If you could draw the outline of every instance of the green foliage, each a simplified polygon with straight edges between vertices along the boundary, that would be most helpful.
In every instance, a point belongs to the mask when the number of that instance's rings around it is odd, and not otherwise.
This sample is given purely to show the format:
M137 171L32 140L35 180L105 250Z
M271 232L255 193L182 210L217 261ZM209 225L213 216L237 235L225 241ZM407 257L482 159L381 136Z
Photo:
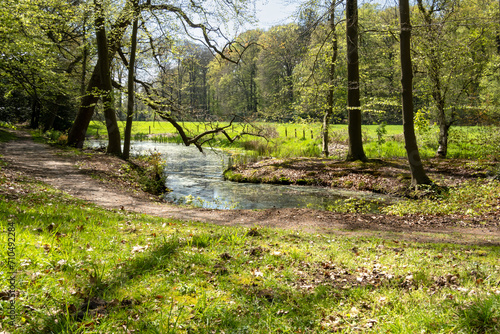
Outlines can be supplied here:
M77 24L79 6L60 0L46 0L34 2L27 0L5 0L0 3L0 39L2 43L2 51L0 55L0 73L2 77L0 84L0 100L2 104L0 115L6 120L14 122L23 122L31 119L31 127L37 127L43 124L47 129L56 126L63 128L68 126L69 119L73 117L75 98L78 93L76 84L79 77L71 73L78 60L79 37L75 36L75 24Z
M417 201L411 200L399 202L383 209L385 213L400 215L420 213L427 214L440 214L444 215L453 214L458 214L475 216L485 214L491 212L498 212L500 209L499 200L500 202L500 182L493 180L487 182L483 181L468 181L458 186L450 188L448 192L443 194L437 195L436 197L423 199Z
M387 133L387 128L386 130L387 122L383 121L385 122L380 123L375 130L375 131L377 135L377 144L380 145L384 144L386 141L384 137Z
M144 191L150 193L154 195L161 195L167 191L166 184L167 174L166 176L165 169L166 165L159 152L151 152L150 154L138 157L139 160L143 160L146 164L146 168L143 170L141 170L139 181Z
M260 156L287 157L321 157L321 142L319 136L321 129L321 123L256 123L255 128L260 129L267 128L268 140L247 135L231 144L224 135L220 135L210 142L211 146L224 148L235 154L233 163L240 163L244 164L257 161ZM450 133L449 146L449 158L478 159L500 159L498 148L500 144L500 133L496 126L478 126L476 127L454 127ZM363 125L364 150L369 158L406 158L402 126L396 125L385 125L379 129L379 125ZM166 142L181 143L182 141L171 124L167 122L134 122L133 129L133 134L140 134L137 139L144 139L151 128L151 134L158 134L155 140L159 142ZM422 135L418 135L420 147L420 155L424 158L434 157L437 146L437 127L428 125L425 119L425 114L420 113L419 119L423 119L421 127ZM347 149L348 138L346 125L334 124L330 126L330 142L339 148L332 153L333 158L343 158ZM205 122L181 122L188 133L195 134L205 131ZM88 134L95 136L97 132L101 135L106 133L104 124L94 121L89 127ZM235 122L234 131L229 131L229 136L235 136L241 127ZM381 138L386 141L380 144L377 129L387 131ZM124 122L119 122L120 127L124 126ZM223 126L229 123L218 123ZM311 129L313 136L311 140Z
M7 142L16 139L16 136L12 134L11 133L0 129L0 142Z

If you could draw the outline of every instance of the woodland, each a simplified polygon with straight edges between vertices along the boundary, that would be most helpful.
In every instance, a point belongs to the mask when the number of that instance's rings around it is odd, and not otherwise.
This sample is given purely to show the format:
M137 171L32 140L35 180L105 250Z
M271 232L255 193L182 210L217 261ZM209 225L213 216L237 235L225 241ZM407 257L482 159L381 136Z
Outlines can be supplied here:
M31 128L67 131L69 146L82 147L91 120L101 118L106 125L109 141L107 152L127 158L133 120L163 120L172 123L186 145L201 146L217 134L226 135L230 141L248 135L262 136L263 132L257 128L243 126L241 132L230 138L219 122L238 122L250 125L256 121L322 123L322 154L328 157L328 124L348 124L349 143L348 160L366 160L362 145L362 124L404 124L406 145L415 183L430 183L421 171L417 172L420 159L414 133L415 126L425 129L429 123L439 128L436 155L445 158L448 153L449 132L452 126L495 126L498 122L499 3L492 1L416 1L411 3L343 2L304 1L298 8L294 22L265 30L257 29L228 33L230 25L238 26L255 21L251 2L230 2L165 4L159 1L53 1L40 2L6 1L2 4L1 104L0 119L9 123L29 122ZM179 124L188 121L208 122L211 130L193 135ZM122 134L116 120L128 121ZM120 138L126 139L123 153Z
M2 230L0 264L0 333L496 333L500 328L500 0L364 0L302 0L287 23L258 29L254 0L1 0L0 5L0 223ZM235 154L223 177L229 181L334 188L390 195L395 200L375 209L351 197L322 211L307 207L254 210L209 210L164 202L163 195L168 169L158 153L143 157L131 154L133 140L168 141L195 147L202 153L214 147ZM103 153L86 147L88 139L105 139Z

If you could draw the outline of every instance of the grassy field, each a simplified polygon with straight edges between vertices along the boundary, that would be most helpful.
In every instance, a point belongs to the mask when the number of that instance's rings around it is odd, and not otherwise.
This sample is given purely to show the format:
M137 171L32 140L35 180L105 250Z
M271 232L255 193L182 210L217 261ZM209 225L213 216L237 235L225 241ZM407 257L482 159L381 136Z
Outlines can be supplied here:
M0 254L0 331L11 333L351 333L497 333L500 329L500 247L415 243L364 237L345 237L333 235L316 235L275 229L228 227L158 218L121 211L105 210L75 199L44 185L21 176L13 177L0 170L0 225L3 232L15 226L15 308L16 312L15 327L9 324L10 254L4 250ZM6 249L8 233L2 233L0 243Z
M222 136L217 137L212 143L213 146L220 147L235 151L244 151L248 154L256 156L293 157L317 157L321 155L320 124L292 124L256 123L256 131L261 131L267 135L268 141L261 138L249 136L245 136L242 140L232 143ZM485 159L500 158L498 147L500 147L500 131L494 127L452 127L450 131L449 148L448 158ZM364 150L368 158L391 158L406 157L402 126L396 125L363 125ZM142 138L149 134L158 135L174 134L167 137L159 137L161 141L182 142L171 124L167 122L134 122L133 133L137 139ZM425 158L434 157L437 149L438 130L437 126L428 126L417 130L421 156ZM346 125L330 125L330 136L333 149L331 153L333 158L344 158L347 153L348 136ZM181 123L188 133L197 134L211 127L203 123L191 122ZM89 126L88 135L101 137L107 134L103 122L94 122ZM231 136L236 135L241 128L241 124L236 123L228 131ZM123 134L124 122L120 122ZM219 125L227 125L226 122Z

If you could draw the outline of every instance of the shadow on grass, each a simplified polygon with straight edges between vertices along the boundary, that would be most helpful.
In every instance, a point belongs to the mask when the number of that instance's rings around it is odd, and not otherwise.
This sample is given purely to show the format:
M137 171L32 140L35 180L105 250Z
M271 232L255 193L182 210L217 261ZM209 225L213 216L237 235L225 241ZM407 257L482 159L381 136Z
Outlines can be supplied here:
M27 333L85 333L99 324L100 320L112 313L126 312L131 306L143 304L143 300L125 299L119 300L115 299L109 300L108 295L112 295L118 289L130 284L134 281L149 273L161 271L167 267L169 262L179 249L184 246L176 237L166 240L150 251L142 254L125 263L121 269L117 270L109 280L103 280L104 271L100 272L98 266L94 267L94 272L90 274L91 285L82 294L83 300L80 305L66 305L66 309L59 312L54 316L45 317L38 326L32 326L28 329ZM169 333L162 330L159 324L145 322L140 324L142 333ZM108 332L128 332L121 325L113 329L108 329ZM103 330L99 326L99 332Z

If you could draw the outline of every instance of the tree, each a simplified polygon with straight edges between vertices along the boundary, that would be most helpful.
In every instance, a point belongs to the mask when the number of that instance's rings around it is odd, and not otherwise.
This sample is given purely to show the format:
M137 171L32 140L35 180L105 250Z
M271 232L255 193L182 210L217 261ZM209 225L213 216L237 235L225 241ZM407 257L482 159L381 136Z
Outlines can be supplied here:
M361 124L362 120L360 104L358 49L358 15L357 0L347 0L346 5L346 31L347 53L347 75L348 79L347 96L349 145L349 151L347 156L347 160L352 161L359 160L366 161L367 159L363 149Z
M124 138L123 159L128 160L130 153L130 146L132 126L134 109L135 81L134 83L135 75L135 71L134 73L136 62L137 43L138 25L138 14L136 10L133 22L131 37L130 57L128 65L128 73L127 112L126 125L125 129ZM134 8L138 8L138 1L134 0Z
M209 65L208 77L213 101L213 111L221 117L227 117L235 114L244 117L256 117L261 104L261 95L259 86L257 81L258 67L257 60L262 49L258 43L260 36L264 33L260 30L249 30L239 35L234 46L235 52L240 53L241 57L237 64L225 61L219 56L214 58Z
M273 27L263 34L261 36L258 43L262 46L262 50L259 55L258 64L258 80L262 97L262 115L270 119L279 119L292 120L293 106L295 99L295 90L293 78L293 73L295 68L302 60L306 50L306 41L301 38L299 25L291 23L287 25Z
M329 25L331 33L332 39L331 55L329 73L328 71L329 86L327 96L327 107L324 114L323 118L322 129L322 152L325 157L329 157L329 131L328 131L331 118L334 112L334 98L335 90L334 85L336 66L337 57L338 53L338 49L335 18L336 0L332 0L330 7L329 14L330 16L329 21Z
M67 126L68 118L72 118L73 106L72 102L76 94L76 66L80 59L78 53L79 26L73 24L77 16L77 5L61 0L45 0L37 2L22 0L17 1L5 0L0 3L0 73L2 78L0 90L7 106L10 98L23 95L30 105L30 111L26 114L26 108L12 108L17 111L8 117L14 120L22 121L30 120L31 128L37 128L41 126L47 129L55 126L62 130Z
M439 127L439 134L437 156L443 158L447 157L449 132L451 126L459 121L467 109L463 106L469 106L477 100L479 82L488 58L488 53L486 47L492 38L487 38L488 29L481 25L481 20L474 19L475 13L479 13L485 10L473 2L469 2L457 0L417 0L418 15L415 17L420 27L416 32L417 41L415 50L417 54L417 68L423 75L418 82L420 89L426 92L430 96L433 103L434 117Z
M401 69L402 74L401 79L402 91L401 89L403 116L403 125L405 141L405 146L412 176L412 185L431 184L432 182L427 176L423 168L418 148L415 132L413 117L414 117L413 106L413 86L412 82L413 74L411 55L411 34L410 9L408 0L399 0L400 16L400 47Z
M98 60L102 93L103 107L105 116L108 135L108 142L107 153L117 155L121 155L121 144L120 133L117 122L113 99L112 85L111 70L107 40L102 0L94 0L95 13L96 41L98 52Z
M68 134L68 145L79 148L83 147L88 126L94 113L95 107L99 99L99 94L96 94L97 91L107 91L104 88L104 78L101 78L101 72L106 73L110 71L101 63L101 59L98 59L90 79L87 85L86 94L82 97L77 115ZM107 60L112 59L118 50L120 43L127 28L130 24L132 17L130 14L133 10L130 1L126 1L125 5L118 14L118 16L110 31L109 38L105 37L106 41L100 41L101 45L105 43L108 51ZM104 57L102 48L104 45L101 46L101 56ZM116 142L114 145L113 151L116 151ZM106 65L110 67L109 60ZM99 19L104 21L104 16ZM102 29L105 29L104 24Z
M165 21L173 20L177 21L186 31L189 36L195 30L201 33L203 41L213 52L223 56L223 52L216 46L211 38L210 33L220 33L220 28L210 26L208 22L202 23L197 23L190 17L197 17L201 19L207 19L209 15L202 6L191 1L189 6L179 6L147 0L139 5L139 11L153 13L149 17L153 19L157 19L162 15L166 15ZM101 91L106 91L103 86L104 82L101 72L104 68L98 60L88 84L86 94L82 99L79 111L71 129L68 135L68 144L77 147L82 147L87 129L94 112L96 104L99 98L95 93L96 90ZM122 8L119 12L115 21L111 26L108 42L108 59L112 59L120 48L121 42L125 32L132 22L133 14L133 8L131 0L127 0ZM232 10L233 13L245 13L245 2L224 2L219 4ZM160 27L165 23L159 21L158 24ZM143 88L146 89L147 83L143 82ZM146 101L148 105L155 104L150 101ZM226 15L220 15L222 21ZM154 38L151 39L154 44Z
M383 7L378 3L365 3L359 8L359 51L361 100L364 124L380 123L397 124L401 123L401 98L399 92L400 83L399 44L398 34L399 28L397 7Z

